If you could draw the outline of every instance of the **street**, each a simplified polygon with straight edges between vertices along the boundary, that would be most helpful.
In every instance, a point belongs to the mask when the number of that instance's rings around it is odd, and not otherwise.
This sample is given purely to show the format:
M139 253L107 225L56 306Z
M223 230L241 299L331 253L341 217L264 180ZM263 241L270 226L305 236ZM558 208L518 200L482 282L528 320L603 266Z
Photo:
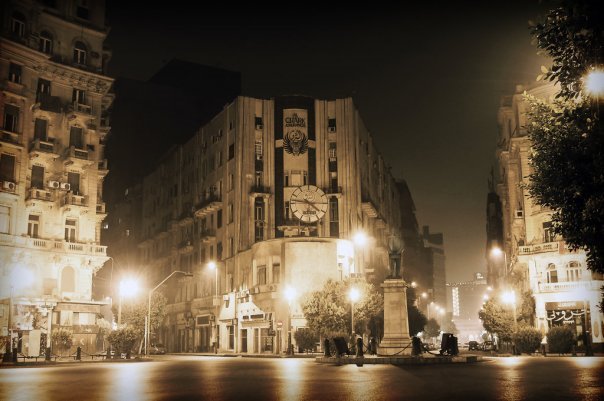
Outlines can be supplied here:
M64 366L0 369L0 400L22 401L41 400L126 400L130 401L165 400L423 400L437 400L600 400L604 395L604 357L523 357L489 358L480 363L398 367L389 365L342 366L318 364L311 359L304 359L177 356L161 356L151 362L70 364Z

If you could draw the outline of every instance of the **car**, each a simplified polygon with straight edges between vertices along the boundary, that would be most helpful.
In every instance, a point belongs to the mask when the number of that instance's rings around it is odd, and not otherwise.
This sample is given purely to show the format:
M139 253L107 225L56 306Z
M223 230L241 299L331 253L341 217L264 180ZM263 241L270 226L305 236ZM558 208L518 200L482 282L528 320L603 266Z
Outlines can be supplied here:
M479 350L479 345L477 341L470 341L468 344L468 350Z
M162 355L166 353L165 348L163 344L158 344L151 345L149 350L149 354L156 355Z

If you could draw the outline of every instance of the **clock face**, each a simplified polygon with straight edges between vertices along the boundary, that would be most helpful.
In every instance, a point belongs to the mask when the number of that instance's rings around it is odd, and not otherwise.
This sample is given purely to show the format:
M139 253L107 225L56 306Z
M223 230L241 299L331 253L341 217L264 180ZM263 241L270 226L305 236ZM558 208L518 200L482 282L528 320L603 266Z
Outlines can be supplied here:
M312 223L317 221L323 217L327 210L328 206L328 199L322 190L315 186L311 185L305 185L295 189L290 199L290 205L293 215L301 221L305 223Z

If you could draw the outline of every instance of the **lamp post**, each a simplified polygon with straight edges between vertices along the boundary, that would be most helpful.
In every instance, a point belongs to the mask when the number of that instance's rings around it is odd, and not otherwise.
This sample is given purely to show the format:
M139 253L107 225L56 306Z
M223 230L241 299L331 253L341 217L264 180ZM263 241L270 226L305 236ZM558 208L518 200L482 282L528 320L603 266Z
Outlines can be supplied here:
M360 293L358 289L353 287L352 289L351 287L349 294L349 298L351 302L351 330L352 338L354 339L355 330L354 329L354 304L360 297Z
M128 278L120 281L120 288L118 310L118 321L117 323L119 327L121 324L122 306L123 296L130 297L135 296L139 289L138 282L134 279Z
M292 327L291 310L291 302L295 299L296 295L296 289L288 285L285 290L285 296L288 302L288 346L287 355L293 355L292 341L291 332Z
M193 276L193 274L182 271L176 271L172 272L166 277L157 285L149 291L148 296L148 307L147 320L145 329L146 333L145 334L145 353L148 357L149 353L149 339L151 319L151 299L153 292L174 275L177 274L181 274L187 277Z

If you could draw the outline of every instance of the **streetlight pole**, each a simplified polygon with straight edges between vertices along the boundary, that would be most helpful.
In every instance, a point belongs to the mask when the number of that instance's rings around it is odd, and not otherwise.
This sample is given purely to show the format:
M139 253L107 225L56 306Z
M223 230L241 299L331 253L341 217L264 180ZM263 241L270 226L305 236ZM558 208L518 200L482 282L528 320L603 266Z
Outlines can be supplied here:
M172 272L157 285L149 291L148 296L148 306L147 321L145 337L145 353L148 357L149 353L149 340L151 320L151 298L154 291L167 281L171 277L176 274L182 274L186 276L191 276L193 274L182 271L177 270Z
M360 294L358 289L353 287L352 289L351 287L349 294L349 298L351 302L351 338L355 339L354 338L355 333L354 326L354 303L359 300Z
M292 327L291 308L291 304L293 300L296 296L296 291L294 287L287 286L285 290L285 295L288 302L288 346L287 355L293 355L292 339L291 334Z

